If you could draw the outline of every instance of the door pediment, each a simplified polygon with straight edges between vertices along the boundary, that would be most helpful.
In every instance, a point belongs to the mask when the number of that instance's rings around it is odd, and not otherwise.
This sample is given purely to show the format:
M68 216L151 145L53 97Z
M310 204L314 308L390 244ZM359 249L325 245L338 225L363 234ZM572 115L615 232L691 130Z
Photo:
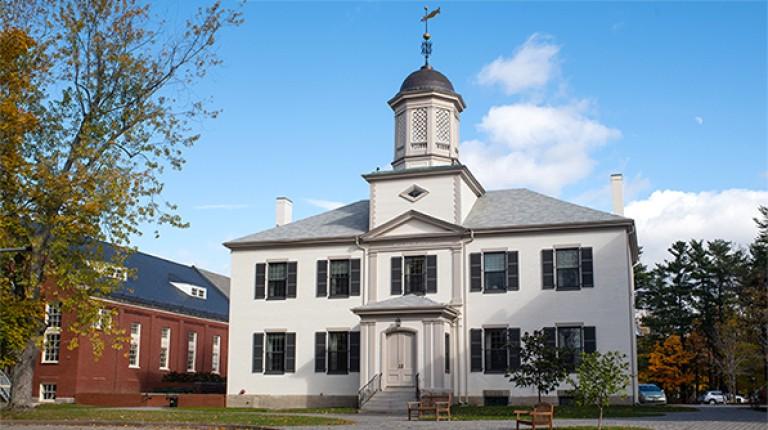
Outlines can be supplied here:
M450 223L414 210L411 210L371 230L361 237L364 241L391 240L391 239L412 238L459 236L464 234L468 231L462 226Z

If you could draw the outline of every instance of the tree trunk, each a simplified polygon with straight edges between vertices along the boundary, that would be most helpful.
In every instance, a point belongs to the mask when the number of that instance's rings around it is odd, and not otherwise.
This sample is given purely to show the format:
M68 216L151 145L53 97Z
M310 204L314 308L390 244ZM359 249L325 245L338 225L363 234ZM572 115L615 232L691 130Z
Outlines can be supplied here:
M598 428L598 430L602 430L603 414L603 408L601 405L599 408Z
M33 406L33 377L35 364L39 351L34 341L30 340L15 366L12 368L10 377L11 381L10 402L9 407L15 409L28 408Z

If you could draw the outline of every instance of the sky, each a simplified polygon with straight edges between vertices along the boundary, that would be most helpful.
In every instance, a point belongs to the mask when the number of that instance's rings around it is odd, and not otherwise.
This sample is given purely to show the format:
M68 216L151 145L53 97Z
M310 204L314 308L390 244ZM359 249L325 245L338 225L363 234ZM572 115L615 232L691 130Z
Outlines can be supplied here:
M661 262L673 240L722 238L746 246L757 233L752 220L760 204L768 205L768 154L766 62L766 2L427 2L442 11L430 24L433 43L432 65L447 76L468 105L461 118L460 157L488 189L523 187L600 210L610 211L609 175L624 174L626 215L635 219L644 263ZM191 224L187 229L160 228L160 238L153 236L154 226L143 226L146 233L132 241L142 251L229 275L230 257L222 242L275 226L275 197L288 196L294 203L294 221L348 203L368 198L368 185L359 175L390 166L393 150L393 115L386 102L396 93L403 79L423 63L420 51L424 2L249 2L243 5L245 24L225 30L217 39L216 51L224 62L188 90L191 97L210 98L211 106L223 110L219 118L195 125L201 141L187 151L184 170L164 173L164 200L178 204L180 214ZM172 22L180 22L206 1L175 1L156 4L153 10Z

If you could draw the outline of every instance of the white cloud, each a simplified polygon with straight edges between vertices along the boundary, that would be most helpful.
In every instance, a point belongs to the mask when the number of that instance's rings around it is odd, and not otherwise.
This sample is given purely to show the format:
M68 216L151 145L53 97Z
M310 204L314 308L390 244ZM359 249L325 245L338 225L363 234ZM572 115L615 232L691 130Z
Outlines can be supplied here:
M552 194L558 194L563 186L582 179L592 171L595 162L589 152L609 141L622 137L620 131L606 126L588 117L589 104L585 102L562 106L545 106L523 103L492 107L482 120L478 128L487 135L487 141L474 140L461 143L462 159L489 188L515 187L524 186Z
M700 116L696 116L695 115L694 120L698 125L703 125L704 121L704 119Z
M752 218L757 216L757 206L768 204L768 191L761 191L741 189L730 189L716 192L687 192L668 190L657 190L646 199L634 201L627 205L625 215L635 220L639 243L644 248L643 262L650 265L664 260L668 256L667 250L674 241L680 240L687 241L691 239L703 240L724 239L745 246L752 242L758 232Z
M341 202L333 201L318 199L305 199L308 203L314 206L327 210L333 210L345 205L345 203Z
M252 205L244 204L208 204L204 205L199 205L194 207L194 209L201 210L232 210L245 208L252 207Z
M511 58L500 57L483 67L477 77L478 82L485 85L501 84L507 94L513 94L532 89L543 87L559 74L560 63L558 57L560 46L554 44L550 36L534 33L526 41L523 45L519 47Z

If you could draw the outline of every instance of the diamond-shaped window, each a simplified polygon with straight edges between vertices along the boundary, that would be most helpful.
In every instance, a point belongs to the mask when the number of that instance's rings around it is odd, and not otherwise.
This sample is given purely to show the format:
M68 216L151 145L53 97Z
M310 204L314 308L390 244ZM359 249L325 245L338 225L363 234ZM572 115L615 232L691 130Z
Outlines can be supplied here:
M419 186L414 184L401 193L400 192L400 197L401 197L412 202L414 202L426 196L429 192L425 189Z

